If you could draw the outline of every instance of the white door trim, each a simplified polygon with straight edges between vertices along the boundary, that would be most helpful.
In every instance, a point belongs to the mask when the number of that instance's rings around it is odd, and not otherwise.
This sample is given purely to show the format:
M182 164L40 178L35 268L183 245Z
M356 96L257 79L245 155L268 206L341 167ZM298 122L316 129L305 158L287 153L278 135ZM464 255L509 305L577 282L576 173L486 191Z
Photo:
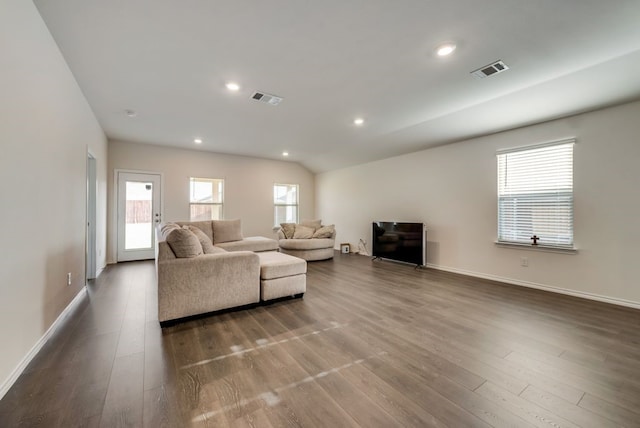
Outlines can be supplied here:
M113 251L113 260L117 263L118 261L119 235L118 229L119 195L119 176L121 173L134 174L155 175L160 177L160 217L164 218L164 174L160 172L144 170L120 169L114 169L113 178L113 190L112 194L113 200L113 209L111 213L112 217L113 230L111 234L114 244L112 247Z
M97 158L88 147L87 149L86 180L87 189L86 190L86 216L85 257L85 282L90 279L96 278L97 274L97 181Z

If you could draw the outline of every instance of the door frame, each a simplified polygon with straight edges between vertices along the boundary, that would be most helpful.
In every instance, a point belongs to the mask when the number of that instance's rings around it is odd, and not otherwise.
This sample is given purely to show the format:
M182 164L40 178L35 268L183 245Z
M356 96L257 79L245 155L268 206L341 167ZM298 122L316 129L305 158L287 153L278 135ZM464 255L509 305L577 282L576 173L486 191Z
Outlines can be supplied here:
M120 173L145 174L156 175L160 175L160 213L161 219L164 219L164 174L156 171L126 169L114 169L113 178L113 202L112 221L114 226L112 236L114 244L113 249L113 260L118 264L118 244L119 246L118 219L119 187L118 182Z
M85 284L91 279L97 278L97 185L97 159L90 149L87 149L86 178L86 218L85 257Z

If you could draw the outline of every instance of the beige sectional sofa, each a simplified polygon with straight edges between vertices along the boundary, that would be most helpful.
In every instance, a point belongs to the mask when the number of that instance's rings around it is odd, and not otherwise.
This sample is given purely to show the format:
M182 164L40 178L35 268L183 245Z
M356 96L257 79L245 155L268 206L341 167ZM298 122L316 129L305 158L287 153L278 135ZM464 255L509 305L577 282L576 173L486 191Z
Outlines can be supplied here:
M281 252L290 255L301 258L307 261L312 261L325 260L333 258L336 232L334 225L323 226L320 220L307 220L297 224L293 223L282 223L280 228L277 233L278 244Z
M261 293L266 293L262 301L290 295L302 295L306 289L306 261L276 253L278 246L275 240L262 237L243 238L239 219L222 221L184 222L161 224L156 230L156 268L158 288L158 318L161 323L201 314L258 303L261 299ZM262 261L260 255L270 252L277 255L264 257Z

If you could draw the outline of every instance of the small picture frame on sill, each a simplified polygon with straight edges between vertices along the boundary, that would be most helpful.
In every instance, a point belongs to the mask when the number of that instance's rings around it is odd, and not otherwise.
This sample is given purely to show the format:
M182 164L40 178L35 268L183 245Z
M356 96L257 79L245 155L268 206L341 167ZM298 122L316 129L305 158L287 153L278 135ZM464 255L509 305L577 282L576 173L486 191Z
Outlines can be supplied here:
M342 243L340 246L340 250L342 254L349 254L350 252L350 244L348 243Z

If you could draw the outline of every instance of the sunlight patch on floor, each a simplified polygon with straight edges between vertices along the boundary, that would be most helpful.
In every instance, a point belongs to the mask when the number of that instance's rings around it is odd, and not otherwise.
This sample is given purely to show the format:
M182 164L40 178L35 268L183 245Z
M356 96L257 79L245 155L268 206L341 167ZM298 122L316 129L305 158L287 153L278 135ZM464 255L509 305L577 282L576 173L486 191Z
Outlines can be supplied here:
M231 353L219 356L214 358L202 360L191 364L186 365L181 367L181 370L186 370L191 368L208 364L226 359L232 357L242 357L244 354L256 351L264 348L281 344L294 340L300 340L306 337L323 333L327 331L343 328L349 324L342 324L335 322L331 322L331 327L326 328L301 335L288 338L277 341L270 342L268 339L259 339L255 342L264 341L259 346L250 348L245 348L241 345L234 345L230 347Z
M353 361L326 371L323 371L313 376L309 376L299 381L288 384L270 391L263 392L252 398L240 400L232 405L228 405L216 410L205 413L192 419L193 423L203 422L219 414L232 410L236 410L240 407L244 407L258 400L262 400L267 406L272 407L278 405L282 400L279 395L283 392L297 387L302 384L310 382L339 372L355 365L361 364L368 360L387 354L387 352L382 351L364 358Z

